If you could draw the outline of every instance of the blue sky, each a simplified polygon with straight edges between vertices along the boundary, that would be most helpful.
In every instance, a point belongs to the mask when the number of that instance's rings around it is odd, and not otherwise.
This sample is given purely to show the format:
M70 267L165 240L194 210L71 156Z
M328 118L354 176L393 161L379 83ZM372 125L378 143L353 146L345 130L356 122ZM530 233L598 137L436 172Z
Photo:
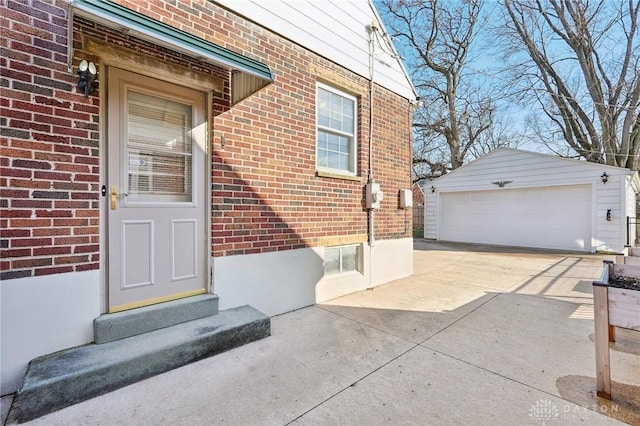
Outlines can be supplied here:
M504 70L509 67L503 58L503 50L493 30L501 25L503 17L501 2L495 0L487 0L482 11L487 19L486 27L482 30L476 44L472 46L469 56L471 60L467 67L467 76L472 83L483 87L500 86L509 88L508 83L513 76ZM498 98L497 103L504 120L508 122L511 129L517 132L523 132L526 128L525 124L528 118L543 122L547 119L538 103L533 101L528 104L519 104L512 98ZM621 46L625 45L619 41L623 35L619 27L615 27L613 31L600 41L606 48L601 50L604 56L608 55L610 60L617 60ZM570 74L583 83L583 78L579 67L576 62L563 60L558 66L566 75ZM556 42L551 46L550 54L558 58L565 58L574 56L563 43ZM524 144L521 148L544 152L550 152L542 143L538 142ZM413 52L402 47L401 43L395 40L395 44L401 56L410 59ZM524 54L518 56L511 56L509 60L529 58ZM405 66L411 74L412 69L409 60L405 60ZM380 5L380 0L374 0L379 10L384 10ZM612 1L604 6L621 4ZM391 31L389 23L385 22L386 30ZM384 22L386 17L381 13ZM605 8L605 11L613 11ZM558 139L564 144L564 140Z

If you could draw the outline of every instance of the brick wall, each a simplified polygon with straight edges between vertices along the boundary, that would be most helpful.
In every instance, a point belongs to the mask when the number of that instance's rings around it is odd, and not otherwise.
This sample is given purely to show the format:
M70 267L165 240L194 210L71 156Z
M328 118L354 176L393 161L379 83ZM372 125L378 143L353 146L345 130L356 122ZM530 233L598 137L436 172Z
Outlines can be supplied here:
M368 218L364 203L364 186L368 172L369 102L369 81L335 64L224 10L207 5L214 17L209 23L211 33L229 33L237 36L219 38L215 41L230 49L266 62L275 74L275 83L216 118L213 142L213 218L212 247L214 256L262 252L318 245L331 236L360 236L368 232ZM410 188L411 145L409 105L408 101L376 85L374 101L374 178L381 183L385 197L381 209L375 212L375 232L378 239L411 237L412 212L398 209L398 190ZM358 96L358 179L354 181L317 176L315 165L315 93L318 80ZM222 135L225 139L225 147L221 146Z
M119 1L121 4L245 55L265 62L275 74L276 82L229 110L228 80L225 93L216 94L213 107L212 158L212 249L214 256L252 253L315 246L334 236L362 236L368 229L367 212L364 206L364 186L368 172L368 152L369 114L368 81L207 1L201 0L174 2ZM100 91L87 98L76 92L77 77L66 69L67 24L64 2L18 1L6 0L0 7L2 27L2 123L2 205L2 274L3 279L98 268L100 157L98 128ZM398 209L397 190L410 188L410 114L407 101L376 85L374 93L374 174L386 196L376 214L376 239L411 236L411 212ZM319 80L358 96L358 177L354 180L317 176L315 169L315 89ZM75 66L83 56L80 32L141 52L154 52L155 46L78 19L74 26ZM158 48L175 63L190 67L190 59ZM201 71L223 76L222 71L204 67ZM100 57L89 58L99 64Z
M0 4L1 40L1 91L0 133L1 230L0 238L2 279L97 269L99 260L98 188L99 174L98 117L99 105L96 97L86 98L75 90L76 79L67 69L67 30L66 7L62 2L23 1L6 0Z

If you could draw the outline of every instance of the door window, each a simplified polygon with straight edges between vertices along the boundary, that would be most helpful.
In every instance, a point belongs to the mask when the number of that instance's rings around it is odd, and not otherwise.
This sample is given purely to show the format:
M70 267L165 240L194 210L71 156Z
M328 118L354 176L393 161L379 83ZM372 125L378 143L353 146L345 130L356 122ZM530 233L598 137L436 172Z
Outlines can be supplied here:
M192 115L191 106L128 89L127 94L127 127L126 131L127 181L127 202L192 202L192 166L193 146L190 133L192 126L191 119Z

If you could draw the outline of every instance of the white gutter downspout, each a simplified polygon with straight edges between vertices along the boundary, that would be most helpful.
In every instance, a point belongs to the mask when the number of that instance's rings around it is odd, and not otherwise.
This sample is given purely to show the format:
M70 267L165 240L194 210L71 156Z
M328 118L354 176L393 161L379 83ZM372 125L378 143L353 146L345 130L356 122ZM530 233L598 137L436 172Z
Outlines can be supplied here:
M374 183L373 162L373 128L374 108L373 104L374 100L374 76L375 54L375 37L374 32L378 30L377 22L373 20L369 27L370 61L369 104L369 141L368 153L369 157L368 178L367 183ZM369 222L369 268L369 280L368 289L373 288L373 276L372 272L373 256L373 248L375 240L375 230L374 226L375 213L375 209L371 208L368 210Z
M68 72L71 73L73 68L72 69L74 53L73 42L73 25L74 15L73 6L71 3L67 3L67 16L68 20L67 24L67 64Z

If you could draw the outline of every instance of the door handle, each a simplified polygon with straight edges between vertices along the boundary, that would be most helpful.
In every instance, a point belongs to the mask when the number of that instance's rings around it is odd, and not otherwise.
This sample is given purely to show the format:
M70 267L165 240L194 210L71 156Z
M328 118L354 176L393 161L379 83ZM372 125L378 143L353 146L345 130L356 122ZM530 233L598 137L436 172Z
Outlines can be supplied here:
M125 197L129 195L125 193L119 194L118 194L115 186L111 186L110 197L110 206L112 210L116 210L117 206L117 198L120 196Z
M115 186L111 186L110 199L110 205L112 210L115 210L116 208L117 194L116 188Z

